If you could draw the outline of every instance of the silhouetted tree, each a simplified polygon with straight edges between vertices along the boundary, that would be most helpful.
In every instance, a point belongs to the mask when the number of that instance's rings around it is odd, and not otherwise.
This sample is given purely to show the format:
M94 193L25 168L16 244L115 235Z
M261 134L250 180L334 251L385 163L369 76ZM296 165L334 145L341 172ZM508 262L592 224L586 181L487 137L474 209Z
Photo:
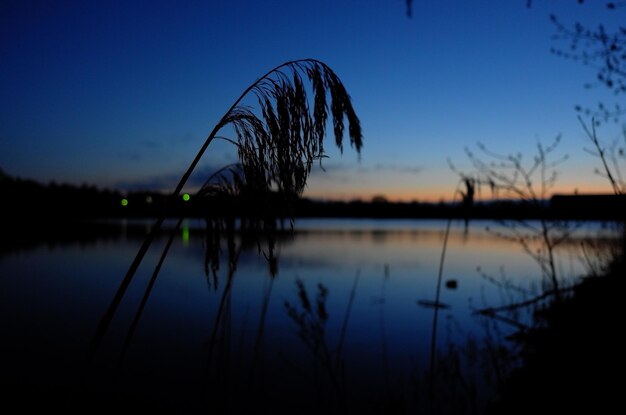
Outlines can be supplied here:
M470 196L482 186L488 186L493 196L508 199L515 199L531 211L538 213L544 212L544 207L550 195L550 190L554 185L558 176L556 168L559 164L566 160L567 156L552 158L561 139L558 135L552 144L546 146L541 143L537 143L537 151L532 160L526 162L522 154L498 154L488 149L482 143L478 144L480 156L466 148L466 153L475 170L469 174L457 169L455 165L449 162L451 169L458 174L468 190L462 194L464 204L469 202ZM540 267L543 275L547 281L546 290L558 300L560 296L560 285L555 256L555 248L569 238L571 230L567 222L549 218L542 214L537 223L524 219L499 220L502 229L487 229L497 236L518 243L523 249Z
M613 91L615 96L622 97L626 90L626 26L621 25L612 31L600 24L595 30L585 26L579 22L575 23L571 28L562 23L555 15L549 16L557 29L556 40L570 42L567 49L552 48L552 52L559 56L579 62L592 67L596 70L597 83ZM574 108L580 113L578 118L593 147L585 150L600 160L602 166L594 171L608 180L615 194L624 194L626 190L626 183L622 174L622 170L626 165L626 127L623 128L622 135L623 142L616 140L609 144L604 143L597 134L596 126L600 124L600 120L606 122L610 120L618 122L621 116L626 114L626 109L618 102L611 106L600 102L595 109L578 105ZM626 2L607 2L606 7L611 10L626 6ZM580 114L591 118L586 123Z
M626 194L626 180L622 174L622 170L626 165L626 127L624 127L622 135L624 142L621 146L618 141L614 141L612 145L607 148L605 144L601 142L597 135L596 124L593 118L589 124L585 123L583 119L579 116L579 120L587 136L593 145L593 149L585 148L585 151L597 158L601 161L602 167L595 169L595 173L608 180L611 185L614 194L619 195Z
M550 19L555 26L557 32L554 37L556 41L569 42L565 48L554 47L550 50L556 55L579 62L596 70L597 85L603 85L612 91L617 96L626 93L626 26L621 25L612 31L601 24L596 28L590 28L579 22L574 23L571 27L565 24L555 15L551 15ZM576 110L586 115L595 117L595 123L602 119L606 121L613 120L617 122L620 116L626 113L626 109L618 103L610 106L600 102L595 110L581 105L576 105ZM626 4L626 3L605 3L608 9L613 10ZM591 88L594 83L588 83L586 87Z

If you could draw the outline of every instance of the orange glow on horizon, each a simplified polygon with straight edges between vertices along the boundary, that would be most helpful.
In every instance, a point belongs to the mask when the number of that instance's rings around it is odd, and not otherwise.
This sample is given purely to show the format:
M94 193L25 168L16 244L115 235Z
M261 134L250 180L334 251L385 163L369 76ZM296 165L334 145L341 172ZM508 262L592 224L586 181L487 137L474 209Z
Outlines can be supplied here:
M390 202L425 202L429 203L448 202L459 199L458 195L454 195L454 188L433 187L416 190L410 189L405 190L399 189L388 190L382 189L375 189L350 192L328 191L319 190L309 191L305 191L303 196L307 198L323 200L353 201L355 200L370 201L375 197L382 196ZM549 193L549 197L555 194L571 195L578 194L612 194L611 189L605 184L599 186L594 184L588 184L580 186L573 186L568 184L556 185ZM491 192L483 189L482 193L477 195L477 200L481 200L485 201L495 199L491 197ZM503 194L501 198L507 198Z

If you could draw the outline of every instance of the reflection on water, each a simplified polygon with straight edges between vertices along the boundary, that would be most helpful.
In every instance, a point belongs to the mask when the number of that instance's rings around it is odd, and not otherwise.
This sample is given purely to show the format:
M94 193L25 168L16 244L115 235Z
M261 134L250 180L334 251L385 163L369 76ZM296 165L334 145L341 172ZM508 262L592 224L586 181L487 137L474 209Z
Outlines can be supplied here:
M170 251L137 330L117 384L110 384L124 336L166 238L158 240L133 284L108 335L89 380L101 400L135 402L140 408L165 407L182 411L204 408L218 390L224 408L242 408L236 397L254 396L256 404L277 405L289 396L302 402L323 402L322 378L326 376L320 361L305 343L293 318L284 306L300 304L296 281L302 281L313 302L320 283L329 292L323 303L329 317L324 323L324 339L331 354L336 352L343 325L346 329L339 366L346 385L345 395L354 402L382 401L391 386L419 390L428 362L433 309L418 306L419 300L433 300L445 222L434 221L303 220L297 223L295 236L282 238L278 246L279 276L271 280L266 262L254 247L242 252L228 297L223 290L229 286L226 265L220 271L216 285L205 276L202 222L186 221ZM100 234L83 231L74 239L62 234L56 242L51 234L41 241L12 246L0 255L0 329L3 333L0 358L2 384L8 397L43 393L51 405L63 403L78 379L85 352L97 324L137 250L147 224L124 223ZM484 325L471 313L476 307L501 305L510 295L478 274L475 268L529 289L541 286L537 265L513 242L504 241L484 231L485 223L478 222L467 231L459 224L451 229L443 281L452 281L440 300L450 307L440 310L439 346L465 341L469 332L479 342L485 335ZM584 272L576 250L566 248L558 252L558 267L563 278L576 278ZM214 371L207 374L207 352L215 346ZM356 274L359 279L350 302ZM591 226L585 230L595 235L597 230Z

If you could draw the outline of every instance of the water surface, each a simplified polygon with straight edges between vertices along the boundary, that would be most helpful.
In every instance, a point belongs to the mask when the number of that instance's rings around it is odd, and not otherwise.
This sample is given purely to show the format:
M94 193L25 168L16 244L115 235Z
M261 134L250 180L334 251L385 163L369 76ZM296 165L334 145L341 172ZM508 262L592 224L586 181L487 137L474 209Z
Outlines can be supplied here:
M419 306L419 300L434 300L446 221L361 220L298 220L294 235L280 239L278 276L271 277L267 262L254 246L242 251L232 281L232 291L226 299L223 295L228 279L228 266L223 260L217 278L205 273L202 222L187 220L176 236L119 373L118 384L109 383L118 366L123 340L148 279L166 241L166 235L156 241L135 278L85 382L99 387L101 400L131 399L142 408L163 406L186 412L205 407L211 382L219 380L220 396L234 401L243 396L263 385L263 398L274 403L286 394L310 389L313 398L326 375L320 361L298 335L298 326L287 314L285 302L302 311L296 281L301 279L313 303L320 284L328 290L324 344L336 354L343 323L348 322L340 361L351 398L371 389L371 399L391 384L418 385L428 368L434 308ZM61 238L14 248L0 255L0 329L4 333L0 351L1 378L7 394L43 395L60 406L79 381L87 349L97 325L136 252L149 223L126 223L115 233L76 240ZM444 265L441 301L449 307L440 310L437 344L441 353L452 343L464 344L469 336L480 341L487 335L484 322L472 313L478 308L501 305L522 297L518 291L502 288L502 281L538 293L544 283L538 266L516 242L506 241L484 230L488 222L472 222L467 230L461 222L452 224ZM558 251L557 265L564 282L574 281L585 272L575 240ZM602 229L597 223L582 227L579 234L595 236ZM219 329L213 333L220 303L222 307ZM446 288L445 281L454 280L456 287ZM207 370L207 354L215 356Z

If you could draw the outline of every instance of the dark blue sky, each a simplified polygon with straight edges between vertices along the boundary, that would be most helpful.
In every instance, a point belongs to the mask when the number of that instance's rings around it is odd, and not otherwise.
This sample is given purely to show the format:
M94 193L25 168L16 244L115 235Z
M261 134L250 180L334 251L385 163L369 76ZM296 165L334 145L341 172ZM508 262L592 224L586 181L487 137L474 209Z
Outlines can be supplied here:
M562 168L561 191L609 189L602 179L593 176L595 160L583 152L586 140L573 109L575 104L594 106L599 100L611 104L616 100L605 88L584 89L583 84L595 79L595 70L550 54L551 46L564 46L550 39L556 30L547 17L553 12L565 23L580 21L594 28L600 21L611 27L622 21L623 11L607 12L603 7L569 1L536 0L528 10L525 0L429 1L413 0L413 18L406 17L404 0L226 1L109 1L105 2L3 0L0 10L0 167L9 174L46 181L84 182L121 188L156 187L170 190L220 116L252 81L274 66L290 59L309 57L321 59L337 72L351 95L364 130L364 147L360 163L353 151L329 151L326 173L315 172L306 193L312 196L349 198L385 194L393 199L449 199L458 180L445 163L448 156L463 167L467 165L462 149L479 141L500 152L526 152L531 155L537 140L549 141L561 132L563 139L562 152L571 156ZM197 181L215 167L234 161L234 150L225 143L212 144L198 172ZM599 130L605 139L615 139L620 127L610 124Z

